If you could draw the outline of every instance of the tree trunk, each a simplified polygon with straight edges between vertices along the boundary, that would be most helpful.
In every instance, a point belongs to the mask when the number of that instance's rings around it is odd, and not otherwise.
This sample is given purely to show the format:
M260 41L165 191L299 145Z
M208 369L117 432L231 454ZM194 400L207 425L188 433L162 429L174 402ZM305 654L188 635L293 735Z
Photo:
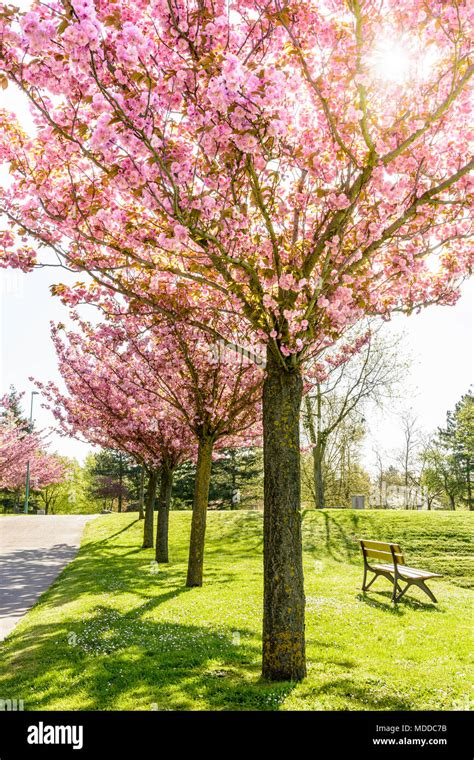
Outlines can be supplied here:
M467 494L468 504L468 510L471 511L474 509L474 506L472 496L471 474L470 457L468 453L468 457L466 469Z
M210 481L212 462L213 439L205 436L199 443L193 503L192 520L187 579L186 586L191 587L202 586L205 536Z
M304 610L305 604L303 575L300 500L300 443L299 428L302 391L302 377L299 371L287 371L268 350L266 372L263 390L264 472L264 608L263 631L263 677L273 681L302 679L306 674L304 625Z
M153 532L154 512L157 482L158 480L158 470L153 470L149 471L149 476L145 504L144 533L143 548L152 548L154 536Z
M235 449L232 449L230 453L231 463L231 488L232 494L231 492L230 509L238 509L237 502L234 503L234 498L236 494L237 489L236 470L236 464Z
M321 509L325 507L324 490L323 465L323 459L325 446L323 442L323 438L324 434L321 430L321 396L319 383L317 385L317 429L315 424L313 411L310 398L306 395L305 404L306 410L307 426L312 446L313 470L314 489L315 499L315 507Z
M168 544L169 522L169 513L172 487L173 473L173 469L168 463L163 462L161 469L159 498L158 503L158 509L155 558L158 563L168 563Z
M123 496L122 492L123 482L123 461L122 454L120 451L119 456L119 483L118 506L118 512L121 513L122 511Z
M144 519L144 484L145 468L143 463L140 468L140 472L139 495L139 518L140 520Z
M316 498L316 507L322 510L325 506L324 489L323 464L323 451L319 443L313 451L313 462Z

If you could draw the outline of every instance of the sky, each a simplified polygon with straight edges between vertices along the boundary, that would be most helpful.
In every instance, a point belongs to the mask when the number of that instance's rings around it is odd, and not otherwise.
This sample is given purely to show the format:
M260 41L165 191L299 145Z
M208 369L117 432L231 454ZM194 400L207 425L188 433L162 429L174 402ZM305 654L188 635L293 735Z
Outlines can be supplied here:
M474 289L472 281L463 285L461 297L455 306L432 306L417 315L407 317L397 314L386 327L387 332L404 333L403 351L411 360L404 386L404 398L396 403L387 404L383 411L369 409L365 416L369 433L363 445L363 464L372 470L374 446L390 455L402 446L402 434L400 416L404 410L411 409L417 417L419 428L428 434L444 422L447 410L451 409L473 382ZM25 407L29 409L30 395L35 386L29 381L30 375L41 381L53 380L61 385L50 335L50 321L67 323L67 311L57 298L51 297L49 289L52 284L66 281L71 275L59 269L46 268L27 274L11 270L0 270L0 391L3 395L12 384L24 394ZM34 130L26 102L19 92L10 87L7 91L0 91L0 106L15 111L26 131ZM83 460L91 447L85 443L60 437L54 432L51 436L51 446L61 454ZM49 428L54 422L51 414L41 407L41 399L36 395L34 413L38 429ZM8 172L0 170L0 182L8 182Z
M453 408L462 395L467 392L474 381L474 283L472 279L463 285L460 298L455 306L430 306L417 315L395 315L386 327L388 333L403 333L402 352L409 360L409 368L402 389L400 401L386 403L381 413L372 408L365 416L369 434L366 439L363 450L365 464L371 469L374 461L373 448L377 447L388 455L388 459L402 447L403 437L400 415L411 411L417 420L417 427L421 433L428 434L435 431L437 427L444 424L447 411Z

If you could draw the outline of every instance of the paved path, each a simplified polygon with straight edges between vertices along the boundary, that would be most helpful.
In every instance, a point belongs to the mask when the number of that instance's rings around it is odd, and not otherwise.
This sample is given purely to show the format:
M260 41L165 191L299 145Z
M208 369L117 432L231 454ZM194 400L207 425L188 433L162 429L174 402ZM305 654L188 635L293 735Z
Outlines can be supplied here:
M85 524L97 515L15 515L0 517L0 641L11 632L26 612L30 609L63 569L75 556L79 547Z

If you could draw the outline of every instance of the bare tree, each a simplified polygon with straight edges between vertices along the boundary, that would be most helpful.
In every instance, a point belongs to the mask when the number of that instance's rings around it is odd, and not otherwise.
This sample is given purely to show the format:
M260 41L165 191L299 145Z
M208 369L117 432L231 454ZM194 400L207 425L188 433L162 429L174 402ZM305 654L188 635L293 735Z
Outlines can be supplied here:
M401 416L401 420L403 433L403 446L398 456L398 460L401 467L404 489L404 505L405 509L413 507L413 490L417 494L421 484L420 461L420 451L422 443L422 435L417 418L412 409L410 409L403 412Z
M401 336L385 337L382 324L372 322L364 326L364 332L369 332L369 338L360 351L345 362L333 368L324 382L315 382L305 397L303 416L303 427L312 450L315 506L320 509L325 505L324 464L328 443L342 424L352 415L358 415L359 424L365 422L364 414L370 401L381 407L387 399L394 397L405 373L406 361L401 360L400 351ZM345 342L355 340L363 334L359 327L358 335L345 336Z
M385 454L381 448L378 446L373 448L373 452L375 460L376 479L376 483L378 495L378 507L383 508L387 499L384 500L384 487L386 484L386 477Z

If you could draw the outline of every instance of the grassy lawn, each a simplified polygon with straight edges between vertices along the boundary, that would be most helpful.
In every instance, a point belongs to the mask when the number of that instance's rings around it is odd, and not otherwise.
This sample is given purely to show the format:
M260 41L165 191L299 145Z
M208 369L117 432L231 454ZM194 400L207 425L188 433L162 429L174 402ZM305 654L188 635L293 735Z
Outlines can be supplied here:
M332 510L304 513L308 677L302 684L266 684L259 676L262 581L262 516L254 512L210 513L204 588L188 590L184 588L190 513L174 512L171 516L171 565L155 567L152 550L140 550L142 526L133 515L101 516L87 525L81 549L77 557L0 647L0 698L24 699L25 709L64 709L201 710L230 709L283 710L323 709L438 710L468 709L470 702L471 601L473 513L427 513ZM354 536L400 541L409 563L444 573L445 577L430 584L440 603L436 607L416 588L394 608L390 604L391 585L381 578L364 597L360 591L363 566Z

